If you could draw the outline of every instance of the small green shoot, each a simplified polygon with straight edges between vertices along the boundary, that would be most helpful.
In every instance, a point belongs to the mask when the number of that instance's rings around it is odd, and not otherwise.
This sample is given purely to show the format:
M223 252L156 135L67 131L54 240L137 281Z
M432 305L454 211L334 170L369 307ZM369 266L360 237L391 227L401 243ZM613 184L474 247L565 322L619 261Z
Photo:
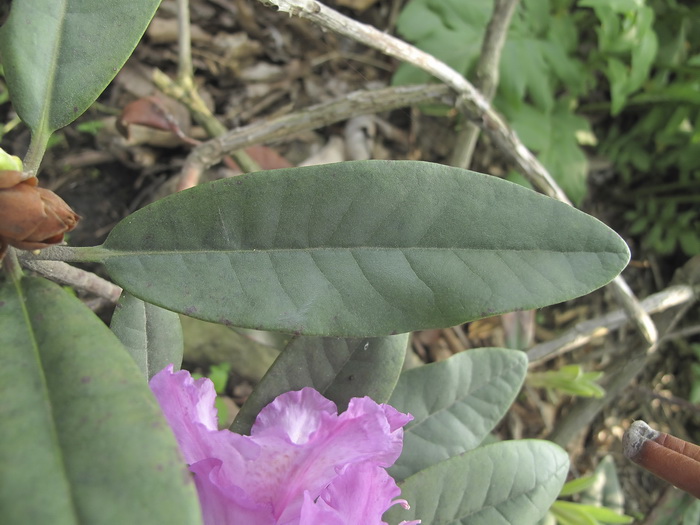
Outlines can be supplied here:
M565 366L557 370L542 372L535 372L528 374L526 381L529 386L536 387L541 387L574 396L602 398L606 391L595 382L602 376L602 372L584 372L580 366L575 364Z

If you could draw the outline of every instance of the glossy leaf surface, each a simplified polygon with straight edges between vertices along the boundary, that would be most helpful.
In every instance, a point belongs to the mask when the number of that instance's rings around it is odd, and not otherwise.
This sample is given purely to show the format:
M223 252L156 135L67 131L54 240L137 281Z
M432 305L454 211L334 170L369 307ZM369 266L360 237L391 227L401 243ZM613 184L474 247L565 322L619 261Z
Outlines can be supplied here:
M261 172L203 185L151 204L118 223L99 252L112 278L128 291L146 301L201 319L237 326L310 335L378 336L436 327L445 327L514 309L530 309L576 297L608 283L626 265L630 253L618 235L597 220L573 208L506 181L447 166L411 161L360 161L302 168Z
M248 433L259 411L282 393L310 386L337 404L340 413L345 410L351 398L368 396L378 403L386 403L399 377L405 356L409 334L376 338L358 338L354 339L303 337L295 337L279 356L245 403L230 429L239 433Z
M481 447L421 471L399 483L402 491L401 496L411 504L410 511L396 505L384 515L384 519L393 525L402 520L421 519L423 523L434 525L535 525L555 500L566 478L569 462L567 455L560 447L549 442L534 440L522 440L497 443Z
M171 363L175 365L175 370L179 369L182 362L184 346L183 339L183 333L178 314L144 302L125 292L120 298L111 321L111 329L123 344L134 360L147 380Z
M426 365L403 372L388 403L400 411L411 413L415 419L405 426L403 454L389 471L395 479L402 480L424 468L477 447L505 414L522 386L527 370L528 361L524 352L497 348L483 348L461 352L444 361Z
M5 74L14 107L22 120L35 132L46 135L66 125L82 114L94 101L121 68L139 41L161 0L123 0L115 1L93 0L15 0L12 4L9 17L0 30L0 51Z
M10 282L0 282L0 434L0 522L6 525L44 524L61 525L122 525L129 522L147 525L177 524L194 525L201 523L196 492L174 438L151 392L123 347L106 326L79 301L54 284L39 278L23 278L19 287Z

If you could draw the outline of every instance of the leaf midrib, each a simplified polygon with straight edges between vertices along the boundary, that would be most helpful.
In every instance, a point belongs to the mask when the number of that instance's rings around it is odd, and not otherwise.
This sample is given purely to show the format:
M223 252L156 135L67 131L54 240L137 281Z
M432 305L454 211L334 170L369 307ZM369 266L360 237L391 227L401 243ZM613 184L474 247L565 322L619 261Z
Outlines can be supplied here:
M66 14L68 6L68 0L64 0L62 4L61 14L56 33L57 37L53 49L51 64L43 99L43 109L37 128L34 132L38 134L49 134L54 131L50 125L50 119L54 89L58 64L58 58L65 34L64 27L67 19Z
M70 499L70 505L72 512L74 522L79 523L78 515L79 517L78 507L75 497L62 450L61 442L57 427L53 401L51 397L51 391L48 384L42 363L40 348L35 336L35 332L27 306L27 296L22 286L21 282L15 282L15 288L20 299L20 305L24 321L28 329L28 334L30 338L36 363L39 370L44 396L46 400L46 410L50 413L48 418L50 427L48 430L51 434L52 441L55 446L56 455L61 465L61 473L65 481ZM28 285L28 281L24 278L24 283Z
M456 251L483 252L549 253L564 254L610 254L623 255L619 252L614 250L575 250L528 248L483 248L461 247L426 247L408 246L404 247L368 246L354 246L350 247L314 247L292 248L268 248L226 249L216 248L194 249L152 250L116 250L109 248L103 248L102 258L107 259L121 257L128 257L144 255L184 255L214 253L283 253L287 252L291 253L350 251L358 250L365 251L433 251L437 252Z

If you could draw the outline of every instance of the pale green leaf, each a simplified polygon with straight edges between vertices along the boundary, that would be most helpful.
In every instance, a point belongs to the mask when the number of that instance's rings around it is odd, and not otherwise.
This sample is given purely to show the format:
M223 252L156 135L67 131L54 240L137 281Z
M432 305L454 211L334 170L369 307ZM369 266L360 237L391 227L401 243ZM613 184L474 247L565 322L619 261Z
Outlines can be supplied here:
M514 309L531 309L583 295L609 282L628 263L628 247L611 229L574 208L497 178L436 164L405 161L362 161L256 173L203 185L156 202L122 220L111 233L101 249L84 249L103 261L114 280L132 294L148 302L201 319L229 325L310 335L381 336L427 328L445 327Z
M383 516L392 525L402 520L421 519L424 524L443 525L532 525L544 516L556 497L565 480L569 465L568 457L562 449L550 442L531 440L501 442L484 446L432 466L415 474L399 484L401 488L401 497L406 499L411 507L408 511L396 504Z
M527 358L524 352L497 348L482 348L459 353L444 361L408 370L403 373L389 401L397 410L409 413L415 418L405 426L404 448L402 454L390 472L395 479L401 480L428 466L470 450L479 445L504 415L520 389L527 371Z

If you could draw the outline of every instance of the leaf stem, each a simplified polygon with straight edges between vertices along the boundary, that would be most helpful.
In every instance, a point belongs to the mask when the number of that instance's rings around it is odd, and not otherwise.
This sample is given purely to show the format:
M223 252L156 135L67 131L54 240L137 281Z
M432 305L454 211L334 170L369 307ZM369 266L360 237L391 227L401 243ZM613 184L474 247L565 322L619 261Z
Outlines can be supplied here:
M42 260L71 262L93 262L100 263L104 261L109 251L100 246L90 247L51 246L40 251L24 252L20 259L25 260L30 260L37 261Z
M32 132L32 135L28 151L23 160L23 166L26 179L36 175L39 169L42 160L47 148L51 132L39 131Z
M178 18L178 35L179 39L178 60L178 68L177 83L186 88L192 84L193 74L193 69L191 55L191 38L189 8L189 0L177 0Z

